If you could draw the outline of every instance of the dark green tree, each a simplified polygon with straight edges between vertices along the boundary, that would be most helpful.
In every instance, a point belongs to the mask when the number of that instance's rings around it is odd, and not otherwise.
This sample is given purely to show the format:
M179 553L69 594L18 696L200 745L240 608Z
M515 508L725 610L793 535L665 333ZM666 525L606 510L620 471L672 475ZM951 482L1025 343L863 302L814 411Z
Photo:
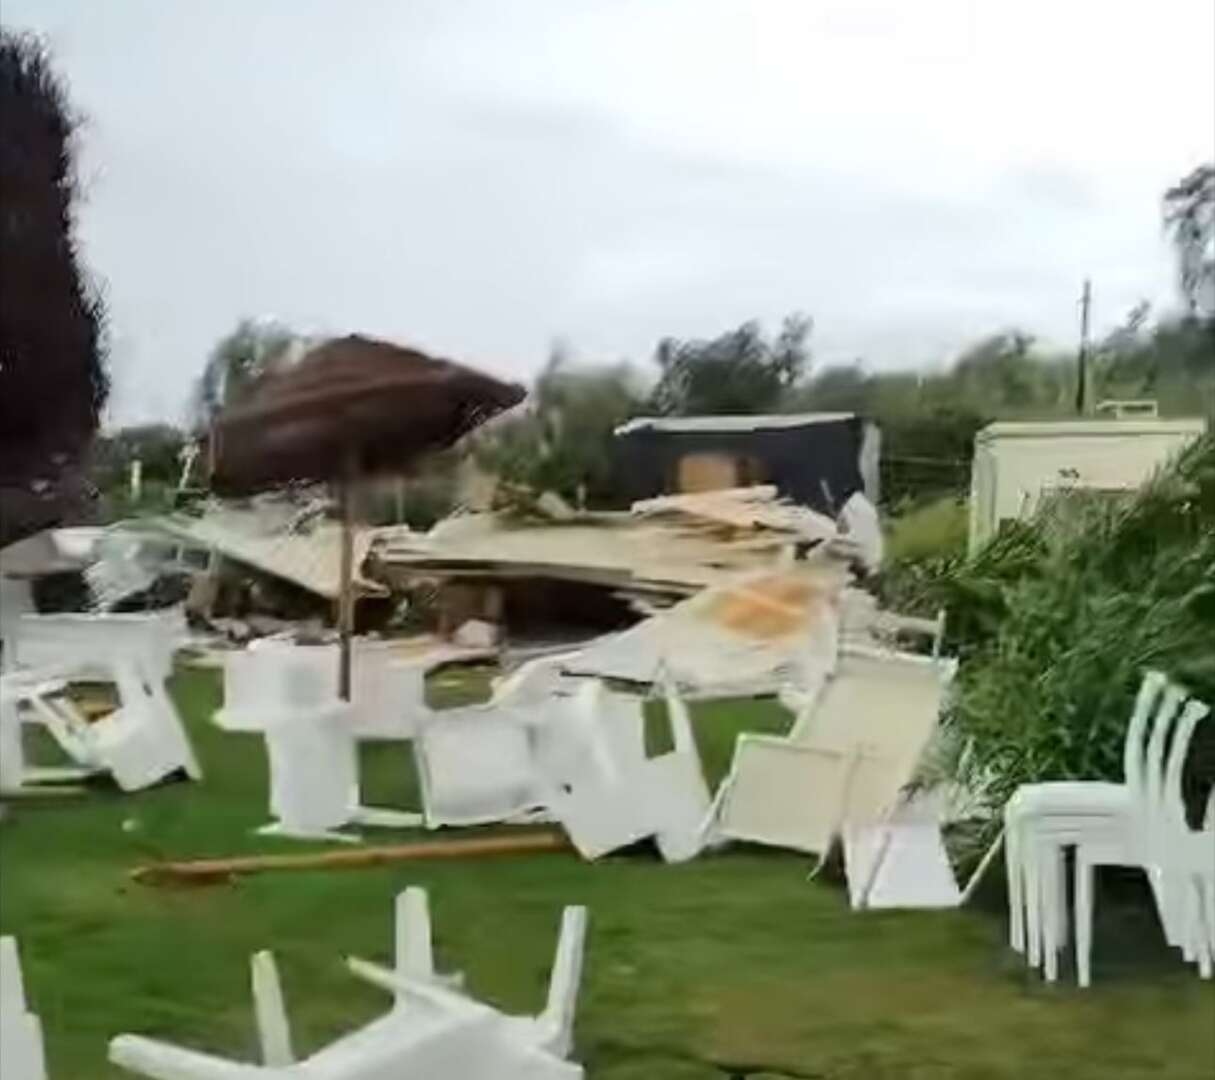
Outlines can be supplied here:
M294 352L293 346L301 340L293 331L278 322L244 318L213 349L195 386L192 404L193 421L199 429L205 429L220 409L237 401L255 379L289 362Z
M525 410L496 424L477 443L477 456L481 465L511 483L523 485L537 492L554 491L573 503L583 500L592 505L614 502L613 429L643 410L644 399L636 372L627 364L603 365L579 365L571 363L563 349L555 347L544 370L538 375Z
M654 355L661 375L651 397L651 408L663 415L714 415L771 411L780 408L783 399L808 371L810 364L808 341L813 323L808 317L797 314L787 316L775 340L766 339L758 322L752 321L710 340L662 339Z
M1163 200L1164 223L1172 238L1177 258L1178 285L1191 315L1215 318L1215 164L1205 164L1193 170L1165 192Z
M3 237L3 256L0 260L0 545L46 526L87 514L87 488L79 465L97 426L110 387L104 365L104 311L100 298L81 270L73 230L76 178L73 164L75 117L45 49L37 39L0 29L0 233Z
M94 482L104 491L126 483L130 465L135 460L141 461L143 482L175 486L180 474L181 464L180 454L186 438L181 430L168 424L148 424L128 427L100 436L95 440L92 452Z

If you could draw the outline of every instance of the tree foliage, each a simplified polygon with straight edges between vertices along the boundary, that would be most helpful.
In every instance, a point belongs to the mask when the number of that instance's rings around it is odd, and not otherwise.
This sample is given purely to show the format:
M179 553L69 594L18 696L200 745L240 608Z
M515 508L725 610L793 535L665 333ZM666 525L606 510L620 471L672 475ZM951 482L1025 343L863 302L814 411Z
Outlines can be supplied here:
M277 322L245 318L214 347L195 386L192 405L193 421L198 428L206 428L222 408L240 400L252 382L260 376L278 368L289 362L300 339L292 330Z
M950 367L940 372L867 372L862 364L827 367L785 399L789 411L843 411L860 413L876 420L882 432L882 496L888 506L966 493L974 433L995 419L1047 419L1074 416L1076 360L1073 354L1039 349L1029 335L1013 329L984 339L963 351ZM1173 318L1150 324L1148 306L1141 302L1130 311L1122 324L1092 347L1091 399L1155 399L1163 415L1198 415L1215 412L1215 319Z
M1215 318L1215 164L1205 164L1193 170L1165 192L1163 202L1163 217L1176 251L1179 288L1191 314Z
M127 427L100 436L95 440L92 450L92 474L97 487L104 491L127 482L131 463L138 459L141 463L142 476L145 483L176 484L181 470L181 453L186 437L179 428L166 424L148 424Z
M973 561L962 562L940 580L944 599L949 601L954 645L964 657L952 723L968 753L960 764L964 779L982 787L994 809L1022 782L1056 779L1121 779L1121 746L1135 691L1145 668L1162 669L1208 702L1215 697L1215 450L1215 438L1208 433L1129 501L1059 496L1059 503L1047 503L1033 521L1004 529ZM1196 756L1191 777L1195 794L1215 777L1215 739Z
M710 340L663 339L654 353L660 376L651 398L652 408L662 415L715 415L737 413L754 413L778 409L786 393L796 385L810 367L808 342L813 320L795 313L786 318L775 340L766 339L758 322L752 321Z
M104 365L104 321L102 301L81 272L73 230L73 206L77 191L73 160L75 119L62 82L39 40L0 29L0 222L3 234L3 257L0 261L0 514L0 543L82 511L74 503L83 490L77 466L96 428L110 387Z
M506 481L539 491L552 490L572 502L584 501L593 505L613 502L615 494L613 456L614 428L643 411L644 398L636 372L628 364L579 366L571 363L561 350L554 350L546 367L538 377L525 409L496 423L477 444L478 461Z

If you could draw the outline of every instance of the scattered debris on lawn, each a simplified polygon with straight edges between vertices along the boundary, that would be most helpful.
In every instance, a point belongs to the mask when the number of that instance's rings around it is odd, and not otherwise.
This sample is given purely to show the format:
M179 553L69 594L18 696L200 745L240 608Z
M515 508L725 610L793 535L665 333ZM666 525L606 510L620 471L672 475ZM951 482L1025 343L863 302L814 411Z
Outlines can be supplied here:
M438 584L434 604L439 632L448 637L469 621L491 623L505 645L530 637L567 644L630 625L710 587L729 583L745 573L781 568L815 547L829 548L844 561L858 557L858 546L829 518L779 497L774 486L664 496L638 503L625 513L576 511L542 497L489 512L455 514L423 534L406 529L382 529L372 543L366 573L395 590L411 590L423 583Z

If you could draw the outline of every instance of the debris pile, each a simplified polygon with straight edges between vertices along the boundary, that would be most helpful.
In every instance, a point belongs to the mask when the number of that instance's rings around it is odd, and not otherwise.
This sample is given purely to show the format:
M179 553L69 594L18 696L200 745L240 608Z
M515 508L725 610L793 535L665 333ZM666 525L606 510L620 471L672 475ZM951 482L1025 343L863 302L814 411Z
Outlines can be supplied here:
M627 512L579 512L544 496L492 512L456 514L422 535L406 529L381 531L372 544L367 573L394 589L408 589L422 582L438 583L441 628L448 633L469 619L505 623L506 639L529 632L530 624L567 625L581 617L583 639L605 629L618 629L708 588L728 583L749 572L772 571L790 564L812 549L823 548L845 562L855 558L855 547L829 518L779 497L775 488L762 486L662 497L638 502ZM576 612L560 610L570 596L577 596Z

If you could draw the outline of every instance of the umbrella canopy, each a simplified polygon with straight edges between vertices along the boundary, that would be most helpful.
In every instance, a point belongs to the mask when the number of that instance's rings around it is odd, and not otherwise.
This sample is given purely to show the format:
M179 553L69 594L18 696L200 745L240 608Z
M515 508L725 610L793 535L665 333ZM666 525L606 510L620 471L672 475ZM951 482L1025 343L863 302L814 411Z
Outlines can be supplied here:
M268 374L256 381L243 401L222 413L212 431L212 485L219 494L240 495L294 480L320 481L387 471L401 467L423 452L444 448L491 417L523 400L525 390L451 361L430 357L420 352L355 334L320 344L286 372Z

